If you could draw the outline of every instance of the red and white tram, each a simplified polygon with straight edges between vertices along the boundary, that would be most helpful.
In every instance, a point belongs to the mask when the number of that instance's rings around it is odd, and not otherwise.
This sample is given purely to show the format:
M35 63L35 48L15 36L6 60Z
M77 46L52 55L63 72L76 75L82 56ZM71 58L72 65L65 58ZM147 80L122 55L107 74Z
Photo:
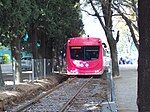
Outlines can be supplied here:
M67 74L70 75L99 75L103 74L104 70L103 55L103 47L102 42L100 38L82 37L76 37L74 38L69 38L67 42L66 50L66 54Z

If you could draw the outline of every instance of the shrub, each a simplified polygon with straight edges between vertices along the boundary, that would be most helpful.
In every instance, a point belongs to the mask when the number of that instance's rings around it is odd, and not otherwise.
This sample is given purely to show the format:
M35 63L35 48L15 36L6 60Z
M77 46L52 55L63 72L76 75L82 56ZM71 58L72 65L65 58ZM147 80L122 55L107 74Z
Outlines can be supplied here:
M8 54L4 54L3 57L3 62L4 64L8 64L9 63L10 55Z

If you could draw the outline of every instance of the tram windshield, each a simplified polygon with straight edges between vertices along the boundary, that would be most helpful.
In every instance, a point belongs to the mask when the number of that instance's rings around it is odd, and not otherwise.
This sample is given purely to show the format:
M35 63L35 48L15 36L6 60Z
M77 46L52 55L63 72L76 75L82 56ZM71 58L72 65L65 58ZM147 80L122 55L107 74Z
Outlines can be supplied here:
M85 60L83 61L92 60L98 59L99 55L99 46L71 46L70 49L71 59L80 60Z

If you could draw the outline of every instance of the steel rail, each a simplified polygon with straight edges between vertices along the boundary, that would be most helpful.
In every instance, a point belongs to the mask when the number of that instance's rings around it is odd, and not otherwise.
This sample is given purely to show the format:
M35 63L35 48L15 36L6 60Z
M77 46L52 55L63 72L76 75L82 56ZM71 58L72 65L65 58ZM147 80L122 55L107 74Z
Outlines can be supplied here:
M90 79L83 84L82 85L74 95L74 96L70 98L70 100L66 102L64 106L63 106L59 112L64 112L69 105L70 103L71 105L71 103L80 92L84 87L85 86L89 83L89 80L90 82L93 78L92 76Z
M11 112L21 112L22 111L33 104L34 104L39 101L39 100L43 98L54 91L55 90L59 89L61 87L65 84L69 84L70 83L76 79L76 77L74 77L70 80L68 80L63 83L60 84L53 88L48 91L46 91L46 92L41 94L33 99L34 100L31 100L28 102L18 107L11 110Z

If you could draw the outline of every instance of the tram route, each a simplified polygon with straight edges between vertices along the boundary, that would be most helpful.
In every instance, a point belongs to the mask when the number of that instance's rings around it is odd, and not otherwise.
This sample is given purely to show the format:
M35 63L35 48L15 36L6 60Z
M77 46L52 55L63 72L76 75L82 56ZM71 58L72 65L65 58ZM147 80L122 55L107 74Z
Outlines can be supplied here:
M106 79L101 77L102 78L78 78L74 77L76 78L72 78L54 89L50 91L41 97L39 95L39 98L35 99L32 101L29 102L31 103L27 105L22 108L14 110L16 112L22 111L23 112L37 112L35 111L44 112L55 112L72 111L81 112L81 110L91 110L88 105L90 104L91 107L91 102L93 102L92 105L95 106L96 104L97 108L95 112L98 110L101 110L100 104L103 100L107 101L106 99L107 97L107 83ZM105 95L106 97L104 97Z
M64 105L60 111L60 112L64 112L67 107L68 107L71 102L73 102L73 101L75 98L84 87L85 86L89 83L89 80L90 82L93 77L92 77L82 85L80 89L79 87L79 89L71 99Z
M36 103L41 99L49 94L63 86L64 84L68 84L75 80L76 77L71 78L73 79L68 80L61 84L60 84L57 86L48 91L44 92L38 96L34 98L34 99L27 102L11 110L11 112L18 112L22 111L30 106L31 106Z
M63 106L64 105L65 105L68 100L71 99L71 98L80 88L88 79L83 79L75 78L69 83L65 84L60 88L57 89L50 94L43 98L39 100L40 101L34 104L28 108L23 111L26 112L31 112L35 111L46 112L44 111L51 112L59 112Z
M102 104L103 102L107 102L109 98L108 99L107 88L106 90L107 86L108 88L106 80L102 78L98 79L100 78L93 78L80 92L76 97L72 104L66 109L68 112L83 112L88 111L97 112L101 112L102 110Z

